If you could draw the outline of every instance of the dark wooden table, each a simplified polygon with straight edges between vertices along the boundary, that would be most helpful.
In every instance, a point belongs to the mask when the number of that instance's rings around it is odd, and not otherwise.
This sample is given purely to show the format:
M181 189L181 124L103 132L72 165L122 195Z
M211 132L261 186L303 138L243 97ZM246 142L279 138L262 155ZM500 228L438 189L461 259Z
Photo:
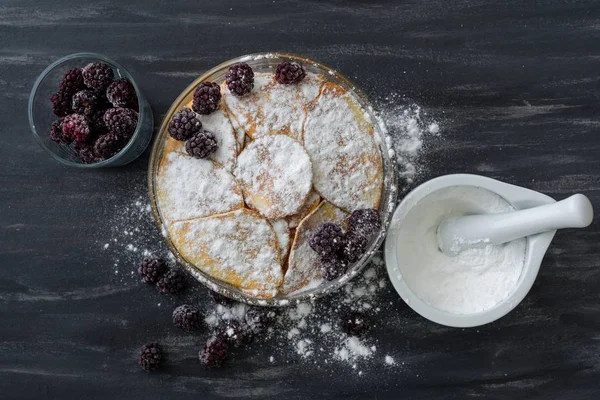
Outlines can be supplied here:
M415 184L442 174L460 172L480 174L537 190L559 199L581 191L600 209L600 2L594 1L497 2L463 1L244 1L94 2L85 7L81 1L1 0L0 6L0 274L0 397L4 399L163 399L237 397L264 398L515 398L600 399L600 233L597 222L587 229L558 232L529 296L511 315L479 329L462 330L437 326L416 315L390 290L380 300L394 306L378 315L384 328L373 333L384 347L395 349L406 368L390 370L379 364L362 379L345 371L325 374L293 359L287 364L271 366L255 351L241 352L226 369L205 372L194 357L200 344L172 331L167 298L159 308L156 294L143 288L134 277L115 275L113 265L118 254L103 251L102 244L114 236L123 207L145 196L148 153L124 168L96 171L80 171L59 166L36 145L27 125L26 104L32 83L45 66L62 55L80 51L96 51L118 60L134 74L154 109L156 126L178 93L198 74L222 61L245 53L272 50L300 53L336 67L361 84L376 103L395 92L425 108L443 126L443 139L429 144L420 161L424 167ZM159 375L147 375L136 364L137 347L153 336L170 343L170 365ZM144 220L135 238L149 248L160 246L160 234ZM133 257L123 254L119 269L129 274Z

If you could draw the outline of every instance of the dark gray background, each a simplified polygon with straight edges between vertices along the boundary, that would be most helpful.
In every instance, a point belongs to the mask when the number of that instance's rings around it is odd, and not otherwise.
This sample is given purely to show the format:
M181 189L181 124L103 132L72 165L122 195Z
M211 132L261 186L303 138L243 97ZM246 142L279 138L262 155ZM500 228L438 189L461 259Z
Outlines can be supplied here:
M167 310L155 307L156 294L133 282L114 278L111 267L114 256L99 251L99 242L113 230L115 209L144 194L148 153L128 167L99 171L80 171L59 166L36 145L27 126L26 103L33 81L45 67L60 56L79 51L97 51L117 60L133 73L154 108L156 126L178 93L201 72L229 58L251 52L274 50L300 53L336 67L358 82L376 103L395 91L423 106L442 123L444 140L433 142L420 161L426 168L415 183L446 173L461 172L481 174L541 191L558 199L583 191L600 208L600 4L596 1L491 2L469 1L182 1L96 1L85 7L81 1L0 0L0 293L0 397L7 399L117 398L121 399L246 397L255 398L468 398L472 397L590 399L600 397L600 236L597 222L588 229L559 231L545 259L538 279L526 300L509 316L479 329L464 330L441 327L420 318L390 292L385 295L394 307L379 315L380 327L374 334L383 346L395 350L407 367L401 371L378 364L363 379L342 370L327 374L301 363L266 365L267 347L242 353L224 370L205 372L194 357L199 343L182 335L170 348L172 361L162 374L147 375L134 364L137 348L149 338L173 335ZM143 240L160 244L160 234L151 230Z

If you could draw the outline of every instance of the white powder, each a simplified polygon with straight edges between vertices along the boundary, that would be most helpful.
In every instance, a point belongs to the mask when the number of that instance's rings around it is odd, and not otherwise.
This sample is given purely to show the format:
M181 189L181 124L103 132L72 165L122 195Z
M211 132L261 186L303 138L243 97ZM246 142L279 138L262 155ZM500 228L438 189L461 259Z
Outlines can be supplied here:
M525 256L526 239L517 240L500 246L488 245L484 247L465 250L456 257L448 257L438 249L436 234L440 222L449 217L471 214L496 213L512 211L512 206L496 194L480 188L465 186L460 186L439 190L427 196L408 212L401 225L398 237L398 253L401 258L403 278L414 293L425 302L438 309L457 314L470 314L484 311L492 308L507 298L514 289L522 270Z
M385 358L385 362L386 364L391 366L396 365L394 358L389 355L386 355Z

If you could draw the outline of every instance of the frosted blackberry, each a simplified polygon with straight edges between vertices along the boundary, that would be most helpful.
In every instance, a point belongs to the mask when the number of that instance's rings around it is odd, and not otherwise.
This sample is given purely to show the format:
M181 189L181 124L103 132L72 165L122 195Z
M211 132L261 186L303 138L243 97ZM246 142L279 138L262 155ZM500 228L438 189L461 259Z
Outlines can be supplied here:
M65 135L62 131L62 120L60 119L53 122L51 126L50 133L50 137L53 142L60 144L70 144L73 140L72 138Z
M172 318L174 325L187 332L191 332L199 330L202 326L203 322L203 317L200 311L197 307L189 305L182 305L173 310Z
M89 141L91 137L91 132L88 121L84 116L77 114L72 114L67 116L63 119L62 126L62 131L64 135L75 140L75 141L83 143Z
M207 115L218 109L221 98L220 86L213 82L201 82L195 90L193 97L193 109L196 113Z
M202 124L195 112L185 106L182 110L175 114L169 124L168 129L170 135L174 140L184 141L189 139L193 135L201 130Z
M191 156L195 158L204 159L208 158L212 154L217 150L218 146L215 135L210 132L205 130L201 130L190 137L190 139L186 141L185 146L186 152Z
M186 278L183 272L177 269L174 269L167 272L159 278L156 284L157 288L161 294L179 294L185 289L186 285Z
M123 78L111 83L108 87L106 91L106 96L108 101L115 107L122 107L131 106L137 102L137 98L135 90L132 84L127 79Z
M85 85L83 80L82 71L80 68L73 68L67 72L59 82L59 91L68 94L72 95L79 91L84 89Z
M218 368L222 366L228 355L229 346L227 338L221 335L215 335L208 339L202 350L199 353L200 362L208 368Z
M80 162L84 164L91 164L99 161L94 152L93 145L87 143L75 142L73 148Z
M320 226L317 229L309 238L309 246L322 257L332 256L339 252L344 247L344 233L340 227L333 223L325 223Z
M110 158L116 154L124 147L125 143L121 137L113 133L106 133L98 138L94 144L94 152L97 157L102 160Z
M348 262L344 258L336 256L326 257L321 259L321 272L324 279L328 281L332 281L342 276L346 271L348 266Z
M82 70L83 80L86 86L92 89L97 90L103 90L112 82L114 77L114 73L112 69L109 65L99 62L87 64Z
M277 65L276 71L275 78L278 83L283 84L296 84L302 81L306 75L305 71L302 65L298 63L286 61L281 63Z
M93 91L89 90L83 90L74 94L72 98L72 109L75 113L87 116L91 116L98 109L99 103L99 99Z
M123 139L127 140L134 134L138 120L138 114L131 109L125 108L110 108L104 114L103 119L108 130L122 137Z
M154 371L160 368L163 357L162 347L156 342L145 344L145 345L141 347L139 357L139 365L146 371Z
M231 93L237 96L242 96L251 92L254 86L254 74L252 69L247 63L239 63L230 67L226 79L226 83Z
M53 106L53 112L56 116L60 117L64 117L72 113L71 103L72 95L61 91L58 92L51 95L50 100Z
M350 231L346 236L345 244L342 251L344 257L348 262L353 263L359 260L365 253L367 249L368 242L369 242L368 238L359 233L353 232L355 231Z

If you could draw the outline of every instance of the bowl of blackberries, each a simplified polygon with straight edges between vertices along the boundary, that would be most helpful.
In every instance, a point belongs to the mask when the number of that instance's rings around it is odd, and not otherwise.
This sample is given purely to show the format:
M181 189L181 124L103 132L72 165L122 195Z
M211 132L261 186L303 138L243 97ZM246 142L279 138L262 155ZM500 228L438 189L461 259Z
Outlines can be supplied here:
M46 68L35 82L29 100L28 110L30 127L42 148L58 161L66 165L84 168L115 167L126 164L134 160L142 154L152 139L153 127L153 117L151 108L130 73L117 63L102 55L91 53L78 53L63 57Z

